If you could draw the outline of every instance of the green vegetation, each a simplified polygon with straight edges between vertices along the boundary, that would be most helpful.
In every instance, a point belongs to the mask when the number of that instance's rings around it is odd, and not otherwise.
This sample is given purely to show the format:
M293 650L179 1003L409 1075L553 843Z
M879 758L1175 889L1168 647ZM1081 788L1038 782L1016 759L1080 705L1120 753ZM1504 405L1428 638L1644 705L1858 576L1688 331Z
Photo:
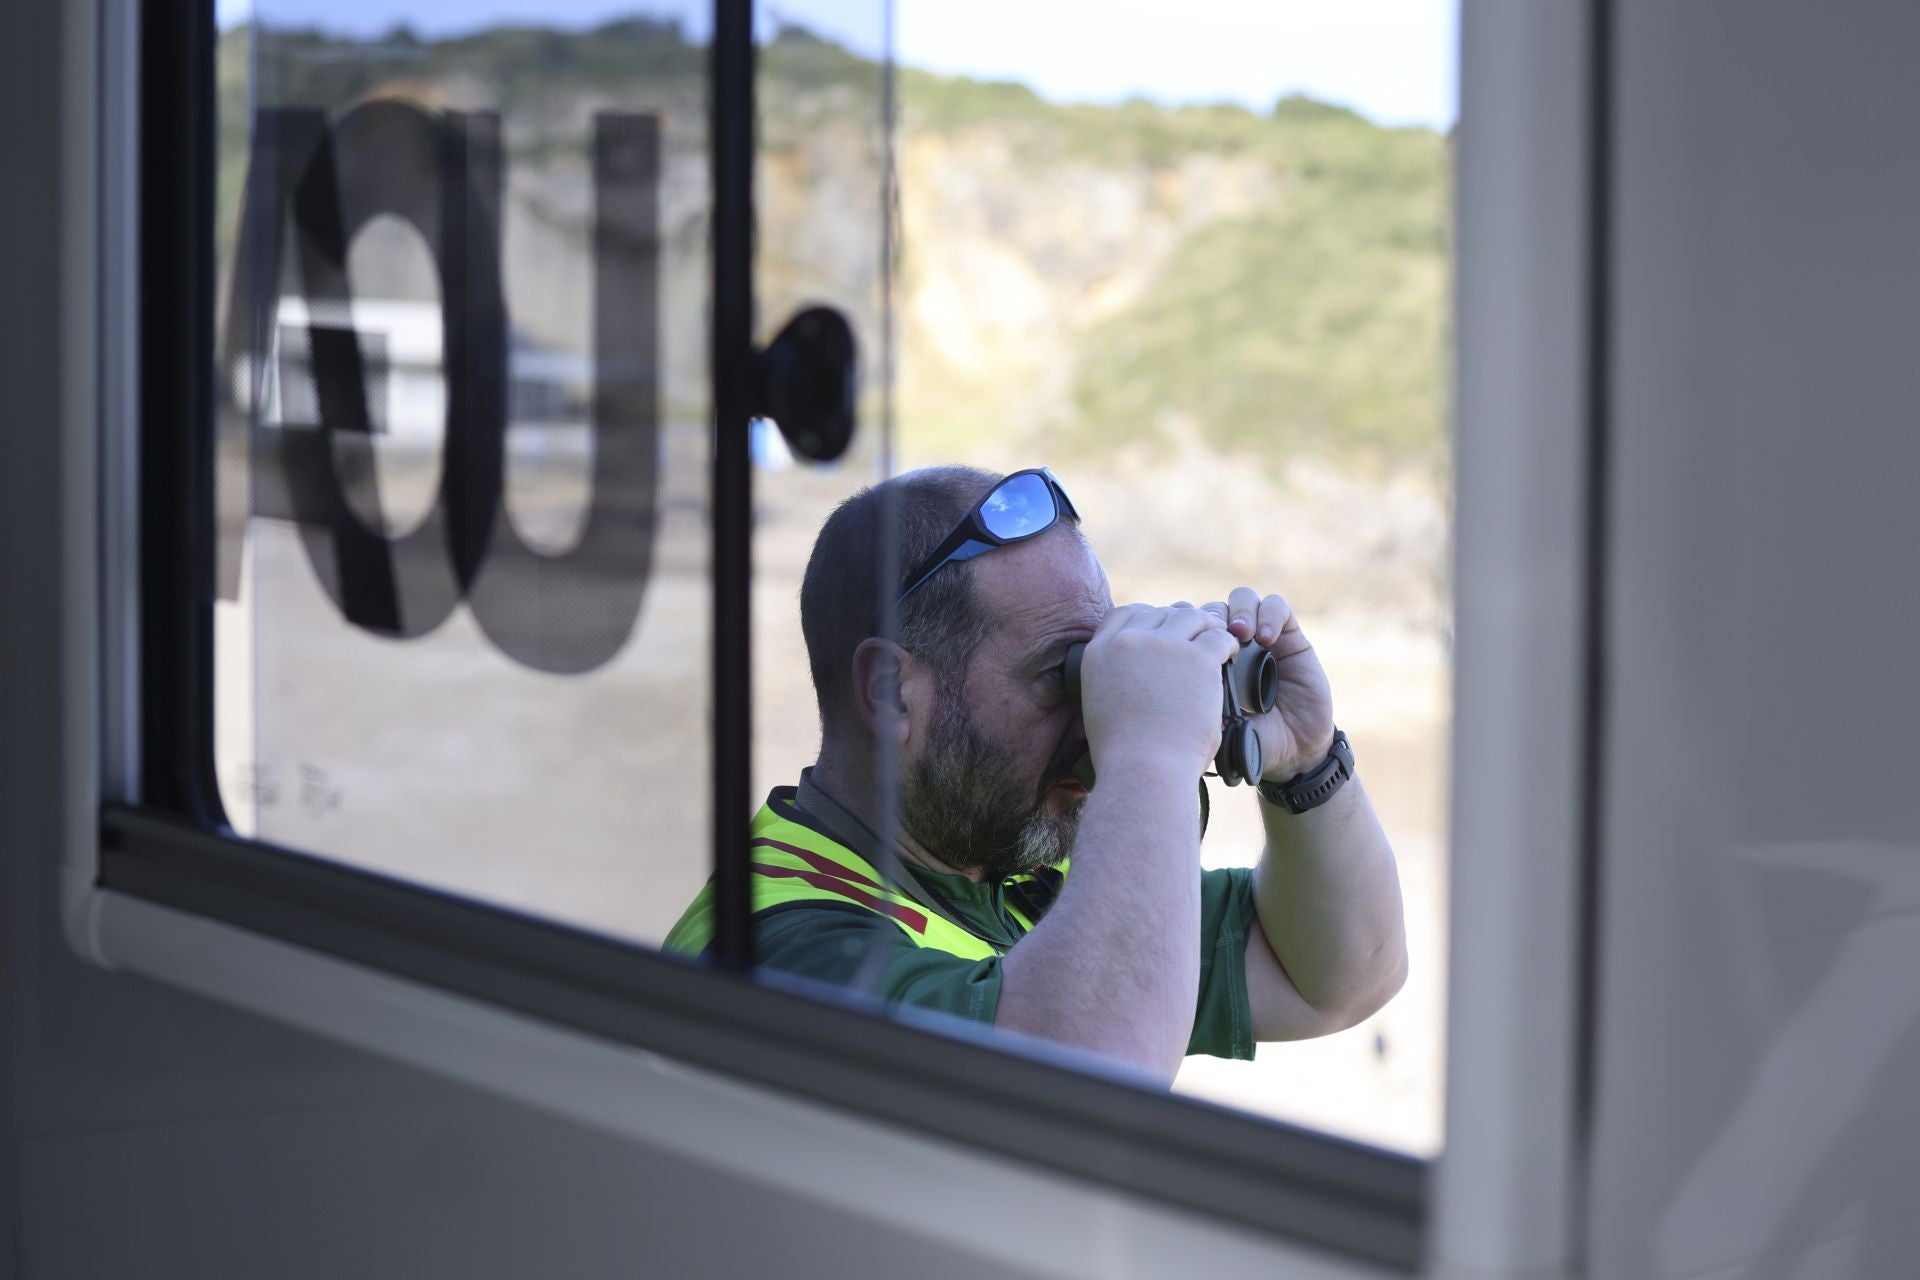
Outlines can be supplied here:
M1049 103L1022 84L940 76L907 68L900 76L903 123L909 131L938 133L990 128L1005 137L1022 161L1039 164L1067 161L1119 166L1165 164L1197 149L1212 153L1240 153L1258 147L1270 132L1253 113L1231 105L1168 108L1140 99L1113 106Z
M1227 158L1257 166L1272 177L1272 196L1250 211L1204 222L1184 235L1131 304L1074 334L1070 398L1044 433L1082 455L1133 444L1173 455L1195 433L1216 448L1258 455L1276 470L1303 452L1370 470L1410 470L1437 477L1444 472L1449 323L1450 159L1447 142L1429 129L1382 129L1346 108L1298 96L1282 98L1267 117L1230 106L1167 108L1136 101L1113 107L1050 104L1022 86L909 72L901 80L908 139L992 134L1011 152L1005 182L1045 184L1067 165L1173 180L1193 158ZM968 435L967 411L1008 414L1023 389L993 380L972 386L953 378L924 400L921 419L955 445ZM910 254L937 250L909 243Z
M1276 470L1303 452L1365 469L1444 474L1448 351L1451 160L1446 140L1429 129L1383 129L1347 108L1296 95L1282 98L1265 117L1234 106L1164 107L1138 100L1112 107L1050 104L1022 86L907 71L901 76L905 134L912 139L992 134L1011 152L1006 182L1046 184L1065 165L1176 180L1183 161L1223 157L1263 168L1272 178L1272 197L1249 212L1207 221L1185 233L1132 304L1074 334L1070 398L1044 432L1082 455L1133 444L1174 454L1193 433L1216 448L1258 455ZM965 410L1008 413L1021 388L992 381L970 387L962 379L946 381L922 416L939 436L957 445L969 432ZM909 254L937 251L909 243Z
M898 78L902 157L979 170L903 170L905 183L954 176L964 189L1008 194L970 233L1019 258L1034 290L1051 291L1063 320L1034 337L1035 367L1020 370L946 362L913 293L950 245L943 194L903 193L919 217L906 242L900 313L907 379L901 395L908 430L952 440L1038 430L1078 450L1175 448L1189 436L1278 465L1302 452L1364 467L1441 474L1445 466L1451 168L1448 140L1427 129L1382 129L1347 108L1291 95L1263 114L1228 105L1165 107L1140 100L1109 107L1050 103L1022 85L902 70ZM706 53L672 24L633 20L578 34L519 26L427 43L400 29L375 42L353 42L314 32L271 32L249 55L245 32L225 36L219 54L221 243L227 246L237 209L249 102L317 104L337 113L370 94L403 93L429 104L485 99L505 116L510 161L527 165L537 205L542 171L558 152L583 152L585 120L610 104L673 104L683 145L702 146ZM817 281L869 274L879 232L857 193L878 190L875 154L881 69L836 44L791 27L761 51L762 151L787 177L784 200L841 201L847 208L761 206L762 222L852 219L827 250L849 261L762 261L771 298L780 280ZM1125 273L1137 242L1115 235L1111 271L1075 256L1076 218L1105 218L1098 200L1051 200L1072 183L1146 193L1126 213L1155 228L1149 279L1098 307L1075 304L1105 276ZM1192 193L1187 170L1197 162L1232 164L1255 196L1214 209ZM975 320L996 305L985 284L955 306Z
M1300 147L1292 181L1275 202L1248 217L1217 222L1183 239L1139 304L1093 327L1082 341L1074 393L1073 439L1084 445L1166 435L1167 421L1189 424L1217 448L1258 450L1275 462L1301 452L1375 465L1405 463L1424 469L1444 464L1448 297L1445 156L1432 136L1395 137L1354 118L1340 126L1349 136Z

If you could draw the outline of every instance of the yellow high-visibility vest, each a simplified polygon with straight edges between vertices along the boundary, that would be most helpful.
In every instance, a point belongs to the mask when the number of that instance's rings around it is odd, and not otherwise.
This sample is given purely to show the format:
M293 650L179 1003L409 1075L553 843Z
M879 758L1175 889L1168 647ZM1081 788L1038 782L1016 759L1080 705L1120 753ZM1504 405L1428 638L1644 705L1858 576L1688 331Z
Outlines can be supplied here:
M842 844L782 814L775 805L792 806L792 801L783 797L762 806L751 824L749 841L752 913L796 903L851 904L891 920L915 947L937 949L972 961L1004 954L1006 948L972 934L887 881L871 863ZM714 887L710 880L666 937L663 950L697 956L711 943L714 929ZM1009 902L1007 909L1025 932L1036 922ZM1014 883L1039 879L1029 874L1012 878Z

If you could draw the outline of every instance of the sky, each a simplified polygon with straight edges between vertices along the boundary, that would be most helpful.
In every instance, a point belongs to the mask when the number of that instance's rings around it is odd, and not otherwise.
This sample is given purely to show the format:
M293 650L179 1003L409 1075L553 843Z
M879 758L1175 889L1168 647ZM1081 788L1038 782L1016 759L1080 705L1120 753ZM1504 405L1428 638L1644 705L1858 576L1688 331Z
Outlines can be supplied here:
M1054 101L1116 102L1135 95L1167 103L1228 101L1264 111L1282 94L1299 92L1352 107L1381 124L1453 125L1457 98L1457 0L895 0L895 53L901 63L944 73L1020 81ZM264 20L367 36L382 34L402 18L427 39L503 22L584 27L636 12L681 18L690 35L706 32L711 0L404 0L215 0L223 27L257 11ZM872 56L885 45L884 0L760 0L761 20L800 22Z

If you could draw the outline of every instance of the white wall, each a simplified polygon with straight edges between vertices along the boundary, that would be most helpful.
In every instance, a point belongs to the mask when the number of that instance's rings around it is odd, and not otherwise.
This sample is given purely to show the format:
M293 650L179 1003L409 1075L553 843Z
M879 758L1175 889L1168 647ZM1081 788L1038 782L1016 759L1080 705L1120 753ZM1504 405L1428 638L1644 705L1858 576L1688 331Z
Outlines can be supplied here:
M1920 1241L1920 1069L1920 668L1920 500L1920 78L1920 8L1904 0L1624 0L1619 19L1612 520L1599 1093L1590 1225L1596 1276L1889 1276L1914 1274Z

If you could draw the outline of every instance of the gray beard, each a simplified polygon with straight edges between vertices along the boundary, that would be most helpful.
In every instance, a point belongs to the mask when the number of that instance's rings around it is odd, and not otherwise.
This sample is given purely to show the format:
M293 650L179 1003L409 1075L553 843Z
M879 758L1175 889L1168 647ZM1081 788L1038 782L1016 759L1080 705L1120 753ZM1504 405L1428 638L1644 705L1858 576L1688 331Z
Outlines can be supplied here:
M1005 753L983 735L967 709L964 697L943 689L927 751L905 772L901 796L903 824L916 841L947 864L996 880L1061 862L1071 852L1080 819L1079 805L1060 815L1046 812L1046 792L1055 783L1071 776L1071 763L1053 762L1036 788L1013 776Z

